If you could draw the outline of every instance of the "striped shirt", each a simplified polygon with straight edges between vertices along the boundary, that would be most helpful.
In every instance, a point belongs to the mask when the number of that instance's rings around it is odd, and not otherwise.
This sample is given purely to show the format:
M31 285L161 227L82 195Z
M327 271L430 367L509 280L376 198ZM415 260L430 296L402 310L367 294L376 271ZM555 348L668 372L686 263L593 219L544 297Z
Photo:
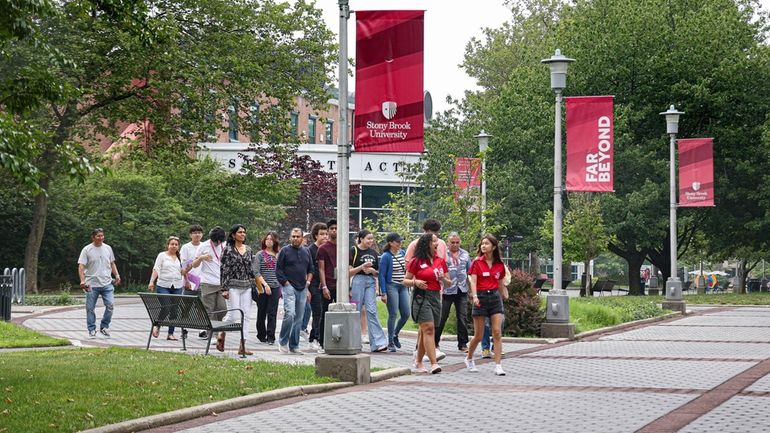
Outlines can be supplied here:
M261 276L272 290L281 287L277 279L275 271L276 261L276 256L272 255L266 251L263 250L255 254L254 272L257 277Z
M402 284L405 276L406 270L406 264L404 256L400 254L393 255L392 278L392 282L395 283Z

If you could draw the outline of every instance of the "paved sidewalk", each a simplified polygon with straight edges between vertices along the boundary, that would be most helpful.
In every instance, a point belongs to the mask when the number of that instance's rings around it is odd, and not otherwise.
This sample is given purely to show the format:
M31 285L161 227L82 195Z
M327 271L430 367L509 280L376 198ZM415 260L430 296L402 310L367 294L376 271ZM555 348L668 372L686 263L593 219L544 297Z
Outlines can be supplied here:
M493 376L493 363L479 363L479 373L468 373L460 364L449 366L439 375L420 374L322 395L291 399L157 429L151 432L217 433L222 432L372 432L379 431L411 433L448 431L561 433L566 432L630 432L745 433L770 432L770 308L748 307L697 307L694 315L609 334L591 337L581 341L538 346L509 352L503 362L507 376Z
M126 347L145 348L149 337L150 322L144 306L139 298L117 298L110 330L111 338L105 338L98 333L96 339L89 339L86 330L85 310L83 306L62 308L41 307L34 309L25 308L26 313L12 314L14 320L20 322L25 326L52 336L70 339L75 346L94 347L117 346ZM256 338L256 306L253 307L252 316L248 321L249 332L246 347L255 354L245 360L262 360L298 364L314 365L316 352L310 349L307 342L301 342L300 347L304 355L300 356L279 353L277 344L272 346L259 342ZM371 354L371 366L375 368L412 367L412 353L415 348L415 339L404 333L401 338L402 349L395 353L381 353ZM166 327L161 329L160 337L151 339L150 350L182 351L181 330L177 329L175 333L179 341L166 341ZM214 338L208 356L225 356L237 359L242 359L237 353L239 338L238 333L227 333L225 352L221 353L216 350ZM461 363L465 354L458 351L455 342L447 341L442 343L442 349L448 354L443 364ZM187 342L188 354L204 354L206 341L198 339L198 330L190 330ZM536 344L516 343L504 343L504 352L510 352L540 346ZM97 306L97 325L104 311L103 307ZM277 328L279 331L281 322L279 319Z

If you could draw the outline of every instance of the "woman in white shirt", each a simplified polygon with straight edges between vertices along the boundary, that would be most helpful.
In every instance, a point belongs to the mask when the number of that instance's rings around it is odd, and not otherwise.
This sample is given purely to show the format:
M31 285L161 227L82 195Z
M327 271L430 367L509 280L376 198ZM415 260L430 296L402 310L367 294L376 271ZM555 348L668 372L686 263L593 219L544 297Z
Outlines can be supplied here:
M180 248L180 241L178 237L174 236L170 236L167 240L166 247L166 251L159 253L155 261L150 281L148 285L148 291L156 290L158 294L182 294L184 287L184 278L185 271L182 267L179 250ZM172 325L168 330L167 340L179 340L174 335L175 328ZM165 319L169 314L168 310L164 309L160 311L159 320ZM152 335L157 338L160 332L159 326L153 328Z

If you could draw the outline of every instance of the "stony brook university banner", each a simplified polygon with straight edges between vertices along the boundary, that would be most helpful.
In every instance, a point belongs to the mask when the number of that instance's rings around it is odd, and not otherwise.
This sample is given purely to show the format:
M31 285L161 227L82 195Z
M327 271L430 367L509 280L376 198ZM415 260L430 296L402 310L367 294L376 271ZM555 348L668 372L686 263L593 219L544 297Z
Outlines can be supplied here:
M424 11L356 11L357 22L355 107L354 140L356 152L424 152L423 124L424 120L423 77Z
M567 191L610 192L614 191L614 145L613 96L590 96L586 97L566 97L567 155L566 186Z
M713 138L699 138L695 139L681 139L677 140L679 156L679 207L707 207L714 206L714 184L713 161Z

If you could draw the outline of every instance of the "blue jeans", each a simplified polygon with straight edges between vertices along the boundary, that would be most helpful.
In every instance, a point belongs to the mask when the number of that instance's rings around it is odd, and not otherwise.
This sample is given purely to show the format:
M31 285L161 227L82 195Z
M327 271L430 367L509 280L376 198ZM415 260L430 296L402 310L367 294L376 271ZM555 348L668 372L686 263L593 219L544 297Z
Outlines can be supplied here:
M374 351L383 346L387 346L387 338L380 325L377 312L376 297L376 288L375 277L363 274L356 274L353 278L351 288L353 304L356 304L357 311L361 311L362 307L366 309L366 315L368 327L368 333L371 351Z
M302 320L300 331L304 330L306 332L311 318L312 312L310 303L306 303L304 309L303 322Z
M183 293L184 288L168 288L160 286L156 286L156 292L159 294L170 294L179 295ZM160 320L165 319L169 315L169 311L161 310L159 317ZM168 329L168 335L173 335L175 330L175 326L170 326ZM171 317L171 319L175 319L177 317ZM176 311L176 309L173 310Z
M114 305L114 286L111 284L101 287L91 287L91 291L86 292L86 304L87 326L88 331L96 331L96 318L95 311L97 299L101 295L103 303L105 307L105 311L100 324L100 329L107 329L109 327L113 313Z
M408 289L400 283L388 283L386 293L387 297L388 319L388 343L391 344L394 337L398 335L410 316L410 298ZM397 316L400 312L398 323L396 323Z
M285 347L288 343L289 348L295 350L299 348L299 331L303 319L306 302L307 292L307 288L303 288L299 291L288 283L282 287L282 292L284 307L284 315L279 336L279 344Z

